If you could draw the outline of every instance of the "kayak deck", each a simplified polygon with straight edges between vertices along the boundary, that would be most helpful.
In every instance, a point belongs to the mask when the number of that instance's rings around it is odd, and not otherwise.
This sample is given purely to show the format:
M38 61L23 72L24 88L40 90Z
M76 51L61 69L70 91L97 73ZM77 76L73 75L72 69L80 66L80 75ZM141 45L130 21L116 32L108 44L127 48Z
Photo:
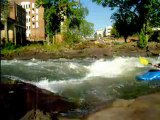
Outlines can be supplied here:
M154 70L149 70L149 71L141 75L136 76L137 81L138 80L145 81L156 80L160 80L160 70L158 70L152 69Z

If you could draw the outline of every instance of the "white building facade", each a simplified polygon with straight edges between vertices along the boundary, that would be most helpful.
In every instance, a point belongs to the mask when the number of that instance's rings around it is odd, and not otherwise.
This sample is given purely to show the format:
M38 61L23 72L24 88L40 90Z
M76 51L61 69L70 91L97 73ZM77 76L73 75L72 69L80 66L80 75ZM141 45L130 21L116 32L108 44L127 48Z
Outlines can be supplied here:
M112 26L107 26L104 31L103 34L104 37L111 36L111 34Z

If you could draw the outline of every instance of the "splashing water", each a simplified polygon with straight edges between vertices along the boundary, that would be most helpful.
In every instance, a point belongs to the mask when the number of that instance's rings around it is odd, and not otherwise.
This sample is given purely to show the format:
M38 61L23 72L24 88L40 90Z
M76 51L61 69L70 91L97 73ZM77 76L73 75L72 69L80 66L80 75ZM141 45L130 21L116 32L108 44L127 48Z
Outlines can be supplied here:
M64 59L52 60L44 61L36 60L36 59L21 61L23 60L1 60L1 79L6 78L15 80L19 80L33 84L41 88L43 88L56 93L60 95L64 96L74 101L77 101L83 104L88 104L89 106L93 106L99 103L104 101L109 100L115 97L115 92L113 92L115 88L123 86L127 81L127 84L131 84L136 81L135 76L153 68L152 66L144 66L138 62L138 58L134 57L115 57L117 58L109 59L105 60L105 59L96 60L90 59L74 59L70 60ZM160 57L156 58L149 58L152 63L156 63L160 62Z

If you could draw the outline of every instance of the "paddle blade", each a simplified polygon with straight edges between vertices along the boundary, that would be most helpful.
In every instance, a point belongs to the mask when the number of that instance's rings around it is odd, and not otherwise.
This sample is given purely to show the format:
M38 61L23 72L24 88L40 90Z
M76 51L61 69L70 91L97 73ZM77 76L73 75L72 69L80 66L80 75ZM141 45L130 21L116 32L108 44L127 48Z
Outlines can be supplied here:
M139 58L140 63L144 65L148 65L149 63L149 62L146 58L142 57Z

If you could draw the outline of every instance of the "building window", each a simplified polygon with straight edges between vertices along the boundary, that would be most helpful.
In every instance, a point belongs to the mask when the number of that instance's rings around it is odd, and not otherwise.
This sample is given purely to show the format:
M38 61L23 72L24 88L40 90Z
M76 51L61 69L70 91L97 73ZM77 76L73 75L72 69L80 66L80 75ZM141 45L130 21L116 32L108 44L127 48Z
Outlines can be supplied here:
M38 21L38 15L36 15L36 21Z
M36 14L38 14L38 9L36 9Z
M34 8L34 3L32 3L32 8Z
M36 28L40 27L39 26L38 22L36 22Z

